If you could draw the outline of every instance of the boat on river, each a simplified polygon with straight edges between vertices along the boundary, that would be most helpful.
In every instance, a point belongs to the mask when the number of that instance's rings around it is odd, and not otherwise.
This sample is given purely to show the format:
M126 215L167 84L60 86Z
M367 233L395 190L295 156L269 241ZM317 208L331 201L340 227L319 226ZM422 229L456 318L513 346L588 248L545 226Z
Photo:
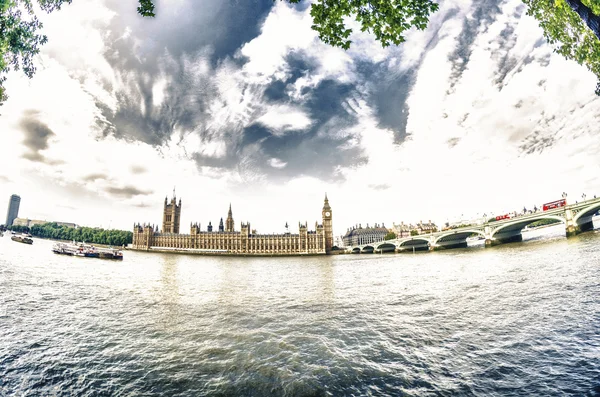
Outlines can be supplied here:
M116 249L110 248L102 248L87 244L81 243L57 243L52 246L52 251L56 254L72 256L89 257L93 258L110 259L122 260L123 256L122 252Z
M32 238L31 238L26 235L13 235L12 237L11 235L11 240L22 243L29 244L31 245L33 242Z

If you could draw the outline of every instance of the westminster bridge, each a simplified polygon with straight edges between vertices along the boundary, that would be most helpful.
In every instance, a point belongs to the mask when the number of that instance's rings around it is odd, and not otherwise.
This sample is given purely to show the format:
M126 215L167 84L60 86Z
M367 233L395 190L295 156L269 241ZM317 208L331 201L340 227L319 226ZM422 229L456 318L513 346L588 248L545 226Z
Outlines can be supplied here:
M347 250L353 253L362 253L385 252L447 249L454 248L462 248L467 246L467 238L478 235L485 239L485 246L492 246L505 243L522 241L522 230L531 223L542 220L556 220L564 224L566 236L571 237L585 231L593 229L592 217L600 210L600 197L557 208L502 220L486 222L482 224L442 231L433 233L400 238L361 245L348 247Z

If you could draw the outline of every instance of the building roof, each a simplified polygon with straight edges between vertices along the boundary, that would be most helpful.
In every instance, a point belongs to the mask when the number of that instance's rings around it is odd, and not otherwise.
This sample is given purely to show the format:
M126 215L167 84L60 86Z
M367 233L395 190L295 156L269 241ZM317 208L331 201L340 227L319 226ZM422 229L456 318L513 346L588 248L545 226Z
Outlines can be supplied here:
M388 229L384 227L371 227L367 228L355 228L347 231L347 233L343 236L345 237L349 237L362 235L375 234L388 234Z

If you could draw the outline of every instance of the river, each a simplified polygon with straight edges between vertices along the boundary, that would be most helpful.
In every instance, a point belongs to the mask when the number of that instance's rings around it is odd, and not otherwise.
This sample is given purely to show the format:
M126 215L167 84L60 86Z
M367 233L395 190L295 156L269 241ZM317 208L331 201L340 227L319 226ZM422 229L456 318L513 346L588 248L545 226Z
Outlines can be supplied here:
M286 258L247 258L160 254L126 251L123 262L55 255L50 250L52 242L35 238L33 246L12 242L8 235L0 239L0 395L39 396L367 396L600 396L600 234L597 230L566 240L563 225L525 233L526 241L491 248L475 247L430 253Z

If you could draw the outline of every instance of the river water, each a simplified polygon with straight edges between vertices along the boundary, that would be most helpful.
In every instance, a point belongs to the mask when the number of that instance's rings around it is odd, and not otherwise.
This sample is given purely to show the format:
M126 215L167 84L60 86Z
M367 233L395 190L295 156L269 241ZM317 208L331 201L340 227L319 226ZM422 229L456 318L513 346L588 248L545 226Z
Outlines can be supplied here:
M32 246L12 242L8 236L0 238L0 395L42 396L367 396L600 396L600 231L594 231L566 240L563 225L526 233L526 241L492 248L475 247L431 253L374 255L350 255L304 258L244 258L157 254L126 251L123 262L53 255L50 241L35 239Z

